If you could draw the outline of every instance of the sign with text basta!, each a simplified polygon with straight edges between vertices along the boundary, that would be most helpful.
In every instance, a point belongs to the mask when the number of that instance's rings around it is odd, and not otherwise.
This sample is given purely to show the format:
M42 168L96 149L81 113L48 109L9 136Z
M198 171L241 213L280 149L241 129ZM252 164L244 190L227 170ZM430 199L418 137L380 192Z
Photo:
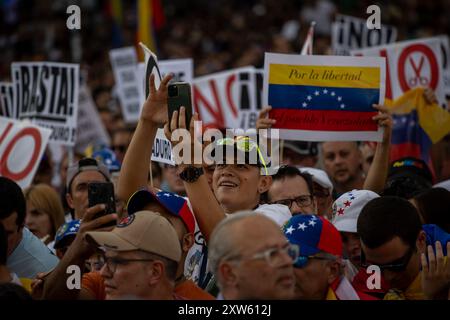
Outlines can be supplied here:
M11 72L13 79L15 93L14 102L15 102L19 119L29 119L34 123L52 130L49 143L71 146L75 144L78 107L79 83L79 65L75 64L44 62L14 62L11 67Z

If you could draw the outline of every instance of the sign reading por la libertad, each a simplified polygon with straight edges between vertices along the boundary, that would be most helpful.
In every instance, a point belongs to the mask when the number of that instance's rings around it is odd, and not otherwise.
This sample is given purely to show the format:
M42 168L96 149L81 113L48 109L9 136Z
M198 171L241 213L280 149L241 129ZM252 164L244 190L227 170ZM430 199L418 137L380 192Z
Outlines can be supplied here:
M372 118L377 112L373 105L383 103L384 93L384 62L382 58L374 59L333 56L307 56L274 54L266 53L265 62L264 94L265 104L273 107L269 117L277 121L273 128L280 129L280 137L284 139L320 141L347 140L353 140L380 141L382 132Z

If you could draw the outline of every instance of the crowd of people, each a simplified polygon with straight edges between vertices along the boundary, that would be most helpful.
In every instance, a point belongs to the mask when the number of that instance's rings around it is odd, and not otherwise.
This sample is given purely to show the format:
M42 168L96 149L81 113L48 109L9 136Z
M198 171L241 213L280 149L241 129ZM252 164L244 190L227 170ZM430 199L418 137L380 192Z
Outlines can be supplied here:
M253 150L239 145L258 144L258 137L233 137L227 146L212 141L214 148L232 149L235 157L225 152L223 160L213 164L197 163L178 163L174 166L151 161L152 144L158 128L163 127L168 139L175 130L185 130L183 108L168 120L167 87L172 75L167 75L157 90L151 77L149 94L137 125L125 124L113 91L114 82L107 52L113 45L109 29L112 17L100 10L107 1L85 1L83 7L88 17L81 43L63 37L57 30L65 20L58 18L64 4L53 4L49 1L33 2L34 14L24 14L26 1L11 1L11 7L2 6L3 30L13 30L14 37L0 32L0 48L5 47L0 67L0 76L6 80L11 62L18 60L76 61L88 72L88 83L102 121L111 139L111 145L64 153L59 163L54 163L50 149L44 155L31 186L23 190L9 178L0 176L0 298L92 300L130 299L180 300L293 300L450 300L450 168L449 135L433 149L432 163L411 157L389 159L393 122L387 107L374 105L378 113L373 119L384 131L382 141L375 145L361 141L328 141L324 142L284 141L280 166L274 175L264 175L264 163L237 163L237 154L249 159ZM331 0L298 2L286 1L174 1L164 5L166 24L158 33L160 56L164 58L194 57L196 76L246 65L262 66L264 51L286 53L299 52L299 35L305 32L310 18L320 19L320 27L330 24L338 8ZM399 26L399 37L444 33L449 28L445 1L422 3L402 1L400 5L385 6L388 22ZM105 213L105 204L89 205L89 184L113 182L116 212ZM125 5L121 43L133 44L133 5ZM315 52L324 54L329 52L330 39L329 28L317 29ZM270 106L261 110L256 129L271 129ZM80 270L79 286L69 286L73 274L67 270ZM347 1L349 15L365 2ZM44 16L49 16L48 25L39 23ZM426 90L427 100L434 93ZM416 13L420 8L424 15L404 13Z
M40 183L23 190L11 179L0 177L1 290L4 295L31 296L35 299L176 299L199 300L222 299L313 299L317 300L450 299L450 266L447 261L450 250L450 193L447 180L440 184L445 187L433 186L433 175L424 160L407 157L388 164L392 119L386 108L378 105L379 114L373 118L384 130L383 139L375 149L372 161L364 172L362 147L356 142L323 142L313 147L310 143L291 142L290 164L282 164L273 176L266 175L261 161L249 162L256 149L244 144L258 144L258 138L235 136L228 144L212 141L214 150L228 151L212 165L188 161L178 162L170 173L181 181L176 190L161 189L153 184L150 156L157 128L164 124L167 138L176 130L186 130L184 106L169 121L167 109L167 87L173 75L168 74L163 80L159 89L155 88L153 75L150 80L150 94L124 156L115 184L117 212L106 212L106 203L90 206L89 184L113 181L108 157L82 158L69 165L65 174L65 197L70 212L65 216L61 197L51 186ZM318 162L317 151L323 156L323 169L300 166L298 162L305 161L304 149L313 153L308 156ZM79 288L69 286L67 269L76 267L82 272ZM268 128L271 122L265 117L269 107L260 112L257 128ZM199 116L194 113L190 130Z

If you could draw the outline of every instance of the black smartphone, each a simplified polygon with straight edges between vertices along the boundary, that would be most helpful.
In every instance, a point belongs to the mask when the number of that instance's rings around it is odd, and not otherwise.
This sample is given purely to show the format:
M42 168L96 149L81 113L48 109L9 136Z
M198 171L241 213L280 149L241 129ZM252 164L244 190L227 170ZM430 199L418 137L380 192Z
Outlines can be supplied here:
M95 218L105 215L116 213L116 209L113 183L109 182L93 182L88 184L88 196L89 208L98 204L105 204L105 210L102 211L96 214ZM117 221L111 221L110 223L103 225L106 226L115 226Z
M189 131L189 128L192 116L192 110L191 89L190 84L185 82L175 82L168 85L168 109L169 123L172 118L172 116L175 111L179 111L181 106L185 106L186 123L186 127Z

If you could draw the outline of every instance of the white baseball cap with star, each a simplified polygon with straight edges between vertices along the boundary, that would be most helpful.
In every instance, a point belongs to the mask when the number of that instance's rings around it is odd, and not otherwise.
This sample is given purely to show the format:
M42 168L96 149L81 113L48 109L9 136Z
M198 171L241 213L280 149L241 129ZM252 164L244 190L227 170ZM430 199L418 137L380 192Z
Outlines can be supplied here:
M371 200L379 197L378 193L368 190L356 190L356 189L345 193L338 198L332 205L333 213L332 223L340 232L344 232L357 233L357 221L360 213L364 206Z

